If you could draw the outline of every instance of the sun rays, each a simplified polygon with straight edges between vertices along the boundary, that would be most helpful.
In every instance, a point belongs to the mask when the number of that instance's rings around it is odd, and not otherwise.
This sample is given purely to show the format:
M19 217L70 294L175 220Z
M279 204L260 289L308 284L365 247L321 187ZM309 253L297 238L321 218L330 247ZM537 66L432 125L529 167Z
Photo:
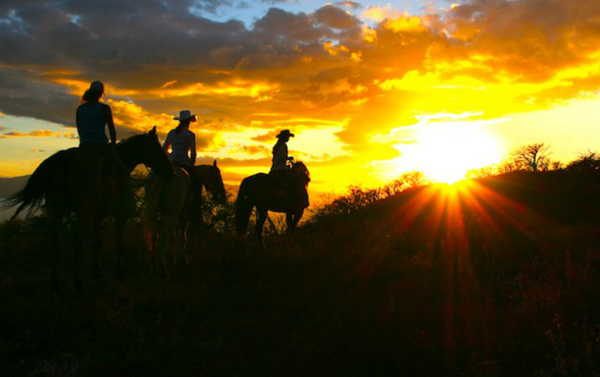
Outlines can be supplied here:
M481 128L479 123L473 122L450 122L448 123L440 123L419 128L416 133L416 143L404 147L404 158L414 165L414 170L423 171L432 181L444 183L454 183L464 178L469 170L476 169L496 163L500 160L501 156L497 140Z

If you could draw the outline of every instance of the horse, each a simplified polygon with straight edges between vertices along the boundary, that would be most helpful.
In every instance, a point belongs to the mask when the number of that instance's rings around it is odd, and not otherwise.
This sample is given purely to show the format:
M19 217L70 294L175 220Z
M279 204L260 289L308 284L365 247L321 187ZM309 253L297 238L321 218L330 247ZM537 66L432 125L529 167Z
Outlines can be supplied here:
M123 278L123 237L127 216L120 210L119 189L118 181L113 170L106 161L106 157L97 151L77 148L60 151L43 161L32 174L24 188L4 201L3 207L19 206L13 218L27 208L29 217L44 201L54 235L54 256L52 266L52 286L55 291L59 292L59 261L60 251L64 246L63 231L63 220L71 214L75 214L73 245L72 247L74 260L73 277L76 288L81 289L81 279L79 271L79 257L82 246L93 240L94 268L96 275L100 275L99 256L102 242L101 231L101 221L110 216L114 216L116 236L117 274L119 278ZM157 171L161 175L167 177L174 175L173 170L164 151L161 146L154 127L149 133L133 136L118 143L115 148L117 154L130 172L139 164L143 164Z
M202 188L197 192L193 192L191 178L183 168L173 165L175 176L168 179L154 176L146 187L146 237L148 246L153 257L154 268L157 273L160 269L164 275L169 276L167 265L167 252L169 252L175 264L179 262L187 264L186 254L187 244L187 230L190 216L201 216L201 213L191 213L193 195L202 195ZM199 165L194 167L199 183L211 194L212 201L223 204L226 200L226 193L216 159L212 165ZM180 251L179 259L175 253L177 247Z
M303 199L297 195L292 191L283 189L281 185L276 178L269 174L259 173L245 178L241 183L235 206L235 214L236 230L238 235L244 235L247 231L250 216L255 206L258 213L258 217L256 222L255 233L258 240L262 245L262 235L263 227L269 211L286 214L286 220L288 233L292 235L307 206ZM290 170L300 178L304 184L305 190L311 180L309 172L304 163L299 162L291 162L291 166Z

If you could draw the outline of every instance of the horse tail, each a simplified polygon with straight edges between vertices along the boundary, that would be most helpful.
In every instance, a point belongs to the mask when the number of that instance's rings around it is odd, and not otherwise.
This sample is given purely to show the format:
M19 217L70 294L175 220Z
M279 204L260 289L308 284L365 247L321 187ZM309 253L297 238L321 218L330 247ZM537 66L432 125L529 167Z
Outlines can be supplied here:
M235 208L235 216L236 230L238 235L244 235L247 231L250 216L252 212L254 205L250 198L250 182L247 178L242 181L238 194L236 201Z
M65 166L66 159L68 150L66 151L60 151L43 161L29 178L24 188L18 192L10 196L0 204L0 209L7 209L19 205L15 213L11 218L12 221L23 210L28 209L27 216L29 216L40 207L45 196L51 180L59 168Z

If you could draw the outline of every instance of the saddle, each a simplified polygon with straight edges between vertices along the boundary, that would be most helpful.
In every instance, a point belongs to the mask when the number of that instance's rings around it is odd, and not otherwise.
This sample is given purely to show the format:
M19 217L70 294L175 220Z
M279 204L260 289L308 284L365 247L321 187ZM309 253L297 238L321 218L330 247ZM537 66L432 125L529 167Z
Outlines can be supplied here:
M275 184L278 188L276 192L281 195L285 195L287 193L294 195L300 198L302 203L303 203L304 207L308 207L309 204L308 199L308 195L305 184L299 176L290 170L288 169L286 170L277 170L269 173L269 175L272 179Z
M85 155L95 155L101 157L105 164L109 175L112 178L116 181L119 182L123 180L123 172L120 172L119 166L116 165L123 162L118 161L114 161L118 158L110 148L110 146L106 145L83 144L76 148L72 148L74 152L79 154L78 158L86 159Z

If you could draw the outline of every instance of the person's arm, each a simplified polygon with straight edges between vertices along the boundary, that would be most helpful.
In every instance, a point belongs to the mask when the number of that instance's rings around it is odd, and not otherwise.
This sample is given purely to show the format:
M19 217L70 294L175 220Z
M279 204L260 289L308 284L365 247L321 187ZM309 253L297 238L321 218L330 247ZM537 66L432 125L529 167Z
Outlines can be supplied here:
M171 145L171 137L172 133L171 130L168 134L166 139L163 145L163 148L167 156L170 156L169 149Z
M195 134L192 133L191 137L190 146L190 158L192 165L195 165L197 156L196 147L196 143Z
M114 147L116 144L116 132L112 115L112 113L109 106L105 104L103 104L103 110L104 110L109 131L110 137L110 142Z
M80 122L79 111L80 107L78 107L76 111L76 124L78 135L81 135Z
M284 165L286 165L286 164L289 159L288 152L288 148L286 143L283 143L283 144L280 149L281 151L281 159Z

